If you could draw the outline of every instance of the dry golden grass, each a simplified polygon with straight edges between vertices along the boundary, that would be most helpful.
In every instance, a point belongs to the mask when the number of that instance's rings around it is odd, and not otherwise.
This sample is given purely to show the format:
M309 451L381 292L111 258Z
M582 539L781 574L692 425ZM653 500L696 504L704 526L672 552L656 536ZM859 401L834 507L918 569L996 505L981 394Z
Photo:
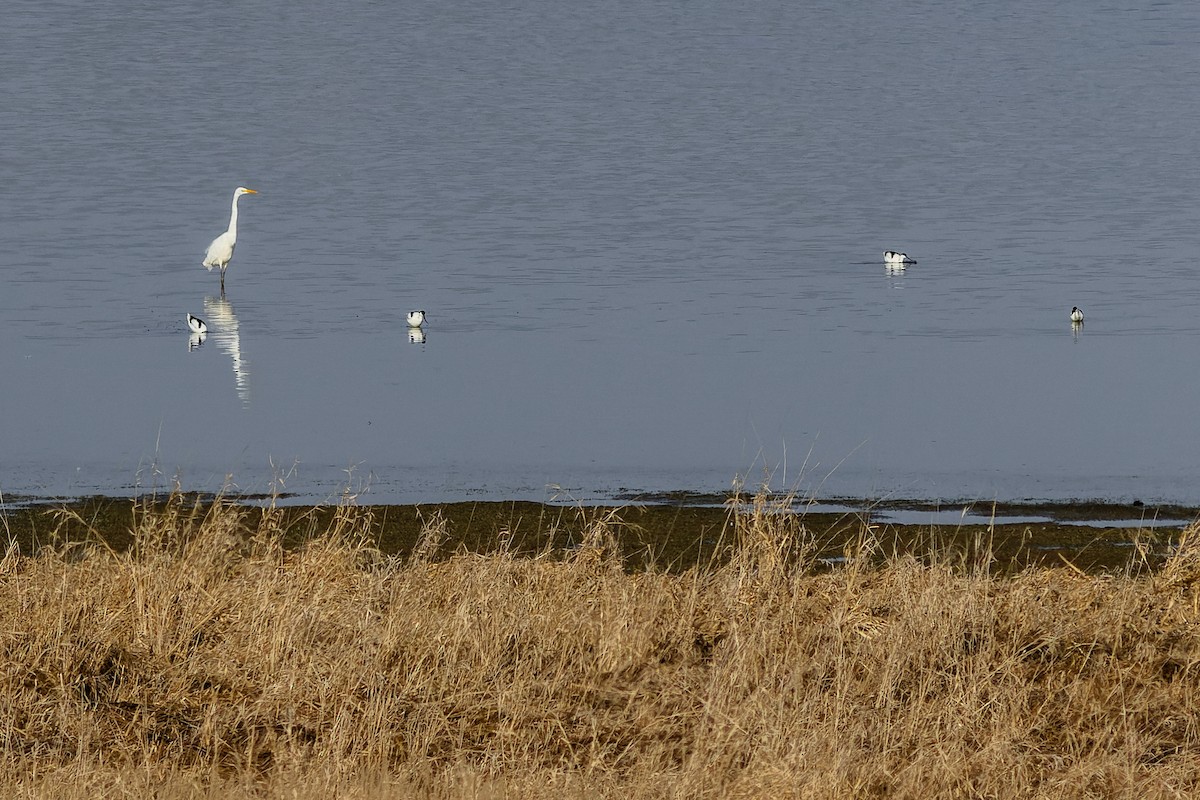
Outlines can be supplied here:
M219 504L202 511L177 498L166 509L138 514L134 548L119 554L99 544L7 554L0 563L0 794L6 797L289 797L953 798L1190 797L1200 793L1200 531L1190 530L1163 571L1089 577L1066 567L995 578L983 565L945 559L878 558L869 535L832 570L815 563L802 519L762 498L730 519L731 560L680 574L623 570L612 515L596 516L578 548L531 558L466 553L436 560L441 521L429 521L425 546L409 559L387 559L373 549L370 512L348 506L299 549L285 549L279 512Z

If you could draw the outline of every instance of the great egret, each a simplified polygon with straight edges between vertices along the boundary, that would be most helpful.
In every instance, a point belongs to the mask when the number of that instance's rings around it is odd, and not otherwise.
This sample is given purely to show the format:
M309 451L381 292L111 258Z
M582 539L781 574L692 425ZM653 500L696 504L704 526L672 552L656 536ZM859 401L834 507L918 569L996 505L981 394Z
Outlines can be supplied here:
M191 332L197 334L205 334L208 330L207 324L201 319L187 312L186 318L187 324Z
M221 291L224 292L224 274L233 255L237 236L238 200L243 194L257 194L258 191L239 186L234 192L229 225L226 231L214 239L207 249L203 264L210 272L215 267L220 268L221 278Z
M424 310L417 310L415 311L410 311L407 316L407 323L409 327L415 328L419 328L424 324L426 317Z
M886 264L916 264L915 260L909 258L906 254L892 251L886 251L884 254L884 259Z
M1074 323L1078 324L1084 322L1084 313L1077 307L1073 307L1070 316L1070 320Z

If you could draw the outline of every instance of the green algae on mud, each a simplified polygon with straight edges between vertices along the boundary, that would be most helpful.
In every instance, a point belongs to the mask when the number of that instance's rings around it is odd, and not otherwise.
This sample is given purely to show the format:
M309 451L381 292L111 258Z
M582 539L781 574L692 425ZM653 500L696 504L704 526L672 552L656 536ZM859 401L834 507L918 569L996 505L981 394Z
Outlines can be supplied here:
M1195 509L1173 507L1165 509L1090 503L1084 504L987 506L997 521L1014 514L1047 516L1049 521L990 524L895 524L878 520L878 504L860 512L799 513L808 555L816 566L834 564L846 555L869 550L880 557L909 553L920 558L949 558L1003 573L1031 566L1071 566L1091 572L1157 567L1181 535L1178 527L1149 527L1155 511L1175 519L1196 519ZM657 503L616 506L566 506L520 501L492 501L420 505L356 506L351 509L366 525L370 543L386 555L409 556L431 525L441 525L444 534L438 548L440 557L461 550L486 554L502 549L523 556L567 551L581 543L589 525L604 519L614 534L628 570L653 568L677 571L723 561L737 535L730 516L736 506ZM168 501L95 497L53 506L31 506L0 513L0 529L22 555L31 555L43 547L91 541L121 551L131 547L139 517L164 510ZM277 517L284 545L293 547L329 529L343 509L336 506L291 506L269 509ZM212 497L184 496L177 499L195 515L204 515L214 501ZM1077 520L1147 519L1147 525L1105 527L1080 525ZM242 509L248 534L266 507L222 502Z

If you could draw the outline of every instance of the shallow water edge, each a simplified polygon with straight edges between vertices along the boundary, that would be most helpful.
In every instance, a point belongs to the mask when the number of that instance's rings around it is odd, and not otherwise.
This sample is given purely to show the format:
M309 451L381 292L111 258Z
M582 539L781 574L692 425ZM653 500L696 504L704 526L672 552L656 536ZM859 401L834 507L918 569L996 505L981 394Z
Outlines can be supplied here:
M589 527L602 520L609 526L628 570L660 569L674 572L723 562L737 537L732 515L752 511L748 503L689 497L690 503L666 498L600 505L561 505L524 501L481 501L429 504L360 506L274 504L278 498L244 497L237 502L194 494L169 499L93 497L69 501L10 503L0 510L0 523L9 547L29 556L43 548L92 543L123 551L133 545L138 519L176 502L193 515L205 515L214 503L240 508L250 528L262 514L277 514L284 546L297 547L333 528L340 513L368 519L372 546L386 555L404 558L413 553L428 529L444 523L438 554L444 558L458 552L489 553L505 550L519 556L553 555L578 547ZM880 559L905 554L928 560L939 559L1005 574L1032 567L1071 567L1088 572L1154 569L1174 551L1185 528L1200 517L1200 509L1177 506L1159 507L1114 503L936 505L916 502L869 503L845 499L836 504L766 504L773 513L794 512L801 525L807 554L816 569L833 566L858 553Z

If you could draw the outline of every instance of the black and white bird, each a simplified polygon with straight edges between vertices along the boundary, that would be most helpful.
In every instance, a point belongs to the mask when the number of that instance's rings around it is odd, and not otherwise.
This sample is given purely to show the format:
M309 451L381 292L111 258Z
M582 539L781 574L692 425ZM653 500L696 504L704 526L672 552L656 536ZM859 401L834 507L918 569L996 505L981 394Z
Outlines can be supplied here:
M1077 307L1073 307L1070 316L1071 323L1082 323L1084 320L1084 313Z
M186 318L187 324L190 331L195 334L205 334L208 330L207 324L201 319L187 312Z
M885 264L896 265L916 264L915 260L909 258L906 254L893 251L885 251L884 256Z
M420 328L425 323L426 319L425 311L421 310L416 310L414 311L410 311L407 316L407 323L409 327L416 328Z

